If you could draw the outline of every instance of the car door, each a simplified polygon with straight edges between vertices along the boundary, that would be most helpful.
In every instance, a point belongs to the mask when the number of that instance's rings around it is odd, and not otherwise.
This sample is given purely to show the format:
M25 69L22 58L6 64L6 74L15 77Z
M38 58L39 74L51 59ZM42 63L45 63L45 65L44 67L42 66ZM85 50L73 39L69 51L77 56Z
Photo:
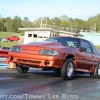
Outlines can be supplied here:
M92 66L91 62L92 63L93 54L90 44L89 46L89 42L85 40L82 40L81 43L80 48L85 48L86 50L81 51L80 49L79 52L77 65L78 70L79 69L90 70L90 69Z
M92 62L93 66L96 66L98 62L98 61L100 58L100 53L96 48L93 43L89 42L93 52Z

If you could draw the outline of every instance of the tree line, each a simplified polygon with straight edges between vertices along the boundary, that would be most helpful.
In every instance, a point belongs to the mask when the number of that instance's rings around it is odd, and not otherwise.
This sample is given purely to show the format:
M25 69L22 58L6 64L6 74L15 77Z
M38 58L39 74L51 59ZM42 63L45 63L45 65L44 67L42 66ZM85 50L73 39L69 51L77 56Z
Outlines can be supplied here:
M31 21L26 17L25 16L22 20L19 16L14 16L14 18L8 17L4 18L0 18L0 31L5 32L19 32L18 28L40 28L38 27L45 28L53 28L59 30L69 31L78 33L79 31L80 33L80 30L86 31L90 31L92 32L97 31L95 32L100 32L100 14L98 14L93 17L88 18L88 20L84 20L76 18L75 19L71 18L69 18L65 15L63 15L60 17L48 18L50 17L39 18L32 22L33 21Z

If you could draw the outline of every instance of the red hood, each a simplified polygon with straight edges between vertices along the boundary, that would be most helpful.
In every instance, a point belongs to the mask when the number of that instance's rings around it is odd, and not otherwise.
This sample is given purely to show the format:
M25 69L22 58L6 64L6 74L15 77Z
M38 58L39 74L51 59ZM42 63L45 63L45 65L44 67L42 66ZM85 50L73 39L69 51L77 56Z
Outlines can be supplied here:
M59 42L54 42L46 41L43 41L39 42L32 42L26 45L31 46L61 46L63 45Z
M62 46L63 45L59 42L52 42L46 41L42 41L40 42L32 42L28 44L24 45L26 44L23 45L19 45L23 48L21 49L28 49L33 50L31 49L37 50L44 47L45 49L45 47L48 48L56 48L57 47L58 48Z

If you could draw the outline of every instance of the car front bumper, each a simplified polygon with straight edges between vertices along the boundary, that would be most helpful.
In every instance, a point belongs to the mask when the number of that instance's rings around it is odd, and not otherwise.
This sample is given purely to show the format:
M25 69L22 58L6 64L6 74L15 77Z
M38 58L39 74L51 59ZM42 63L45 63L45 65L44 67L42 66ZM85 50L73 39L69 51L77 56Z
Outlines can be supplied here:
M9 61L15 63L28 66L41 68L46 67L50 67L61 68L64 61L64 58L59 56L54 56L40 55L25 54L23 53L16 53L10 52L9 55Z

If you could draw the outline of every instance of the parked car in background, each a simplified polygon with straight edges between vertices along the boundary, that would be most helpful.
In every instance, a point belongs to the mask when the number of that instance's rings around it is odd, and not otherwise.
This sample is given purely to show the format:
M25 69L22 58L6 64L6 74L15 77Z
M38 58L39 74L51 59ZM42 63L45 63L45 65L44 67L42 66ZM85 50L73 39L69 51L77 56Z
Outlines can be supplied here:
M29 69L29 67L32 67L41 68L45 70L51 70L51 69L58 73L62 72L61 73L61 75L65 81L67 79L72 79L74 73L82 72L83 73L88 72L93 77L100 78L100 54L98 50L96 48L91 42L84 39L72 37L51 37L42 42L32 42L28 44L26 44L14 45L9 52L9 60L14 63L16 64L16 68L18 72L22 74L26 73Z
M2 38L1 41L3 42L7 42L7 39L6 38Z
M11 49L9 48L11 47L2 47L2 49L7 50Z
M18 41L20 39L19 36L11 36L13 37L8 37L6 38L8 42L9 41Z
M2 41L2 38L0 38L0 41Z

